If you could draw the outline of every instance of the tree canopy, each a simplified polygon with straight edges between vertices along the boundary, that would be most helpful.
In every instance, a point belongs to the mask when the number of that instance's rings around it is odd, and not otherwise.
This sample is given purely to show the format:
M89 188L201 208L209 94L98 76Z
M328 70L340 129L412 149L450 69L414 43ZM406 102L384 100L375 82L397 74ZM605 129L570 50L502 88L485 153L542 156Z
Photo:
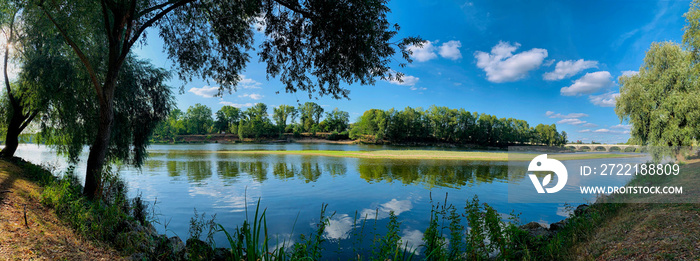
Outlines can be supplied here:
M666 146L689 146L694 145L700 135L700 82L698 78L700 74L700 57L697 52L700 48L700 18L699 1L694 1L690 9L685 15L687 23L683 37L685 47L679 44L671 42L653 43L647 52L638 74L620 77L620 95L617 99L615 110L621 121L626 121L632 124L631 132L633 142L643 145Z
M144 43L146 29L156 27L164 42L165 51L174 63L174 70L183 81L190 81L195 77L214 81L220 86L219 95L228 90L234 90L250 57L249 51L253 49L253 23L260 22L264 27L265 38L260 45L259 58L267 64L268 77L280 78L287 92L306 91L310 94L329 95L335 98L348 97L349 90L341 87L341 83L373 84L378 79L397 79L401 76L389 68L398 49L404 59L410 62L407 46L411 44L422 45L422 40L415 37L394 40L400 26L390 24L387 19L388 8L385 0L363 1L313 1L291 2L280 0L211 1L207 0L148 0L54 1L34 0L33 5L38 6L46 20L53 24L85 69L85 75L98 102L94 111L99 123L95 129L94 139L91 143L87 164L85 195L94 197L101 179L101 172L109 149L116 109L115 97L127 91L117 83L134 44Z

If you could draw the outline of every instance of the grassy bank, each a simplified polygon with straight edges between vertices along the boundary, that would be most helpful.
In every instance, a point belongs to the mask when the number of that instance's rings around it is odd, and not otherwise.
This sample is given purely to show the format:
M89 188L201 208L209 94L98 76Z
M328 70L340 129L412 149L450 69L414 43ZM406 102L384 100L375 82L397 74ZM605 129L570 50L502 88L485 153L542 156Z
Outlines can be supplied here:
M536 154L498 152L479 152L457 151L425 150L388 150L366 151L345 151L323 150L288 150L284 151L262 150L247 150L245 151L216 151L216 153L242 154L257 155L293 155L316 156L339 157L382 159L404 159L427 160L461 160L484 161L505 161L512 160L527 161L531 160ZM560 160L573 160L590 159L611 158L636 157L641 155L620 154L610 153L588 153L584 154L578 153L565 153L561 154L552 154L551 157ZM198 151L187 151L187 153L195 153ZM208 153L205 150L199 152Z
M700 260L700 204L696 203L599 203L591 205L580 217L573 217L567 226L541 249L549 254L547 258L556 259L581 260ZM675 197L674 202L698 202L700 184L700 162L696 161L681 167L681 175L671 176L659 183L654 183L654 186L684 186L683 196L673 195L661 195L627 198L633 202L669 202L669 197ZM652 185L646 178L636 178L630 181L629 185ZM605 201L615 201L614 196Z
M59 218L55 210L41 203L44 188L36 184L41 183L47 184L51 179L45 176L42 169L28 165L21 167L1 159L0 160L0 259L7 260L31 260L35 259L50 260L118 260L122 259L119 253L106 244L90 240L71 229L71 225Z

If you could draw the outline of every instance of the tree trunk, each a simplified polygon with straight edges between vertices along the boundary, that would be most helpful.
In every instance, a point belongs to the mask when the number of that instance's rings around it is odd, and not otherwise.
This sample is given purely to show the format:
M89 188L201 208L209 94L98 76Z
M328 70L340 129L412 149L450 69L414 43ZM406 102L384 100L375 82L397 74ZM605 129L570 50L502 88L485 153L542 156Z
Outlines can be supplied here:
M110 141L111 134L111 130L113 123L114 114L113 109L113 101L112 97L114 90L114 86L116 81L116 77L110 81L106 82L103 89L107 98L100 101L99 114L99 123L95 140L91 146L87 162L85 185L83 193L88 199L95 199L101 190L102 180L102 173Z
M8 125L5 142L5 147L0 151L0 155L5 158L9 158L13 157L17 149L19 143L18 141L18 137L21 132L21 126L25 119L24 115L21 114L21 109L18 113L18 108L14 108L14 111L11 117L12 117L9 125Z

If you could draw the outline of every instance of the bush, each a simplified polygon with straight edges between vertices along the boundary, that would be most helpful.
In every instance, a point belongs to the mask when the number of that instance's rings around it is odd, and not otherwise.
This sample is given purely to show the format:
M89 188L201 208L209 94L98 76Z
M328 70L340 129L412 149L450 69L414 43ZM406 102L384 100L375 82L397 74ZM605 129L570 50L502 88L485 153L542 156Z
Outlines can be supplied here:
M128 201L126 184L118 175L108 169L103 175L101 198L95 201L91 201L82 196L82 187L74 173L74 168L70 167L61 177L45 186L41 196L41 204L54 208L58 217L65 221L79 234L88 238L108 243L124 253L129 254L148 251L152 236L144 226L150 226L149 214L147 205L140 196Z

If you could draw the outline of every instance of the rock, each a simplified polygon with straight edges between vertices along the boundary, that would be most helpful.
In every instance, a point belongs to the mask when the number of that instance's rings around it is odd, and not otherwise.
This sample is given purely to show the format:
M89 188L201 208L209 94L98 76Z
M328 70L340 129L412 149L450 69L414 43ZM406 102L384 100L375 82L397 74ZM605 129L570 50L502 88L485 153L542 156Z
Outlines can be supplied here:
M158 235L157 231L153 225L149 223L146 227L146 234L153 238L157 237Z
M589 206L590 205L585 204L581 204L583 205L579 205L574 211L574 214L575 216L579 216L584 214L588 212Z
M172 236L174 237L169 238L167 243L170 247L173 257L178 257L184 254L185 246L185 245L179 237L175 236Z
M564 220L550 224L549 230L553 232L557 232L563 228L565 227L568 222L568 219L566 219Z
M553 233L540 224L536 222L530 222L530 223L520 226L520 228L526 231L533 237L541 236L550 237Z
M228 259L231 255L230 249L224 248L215 248L213 254L213 258L211 258L215 261L221 261L228 260Z

